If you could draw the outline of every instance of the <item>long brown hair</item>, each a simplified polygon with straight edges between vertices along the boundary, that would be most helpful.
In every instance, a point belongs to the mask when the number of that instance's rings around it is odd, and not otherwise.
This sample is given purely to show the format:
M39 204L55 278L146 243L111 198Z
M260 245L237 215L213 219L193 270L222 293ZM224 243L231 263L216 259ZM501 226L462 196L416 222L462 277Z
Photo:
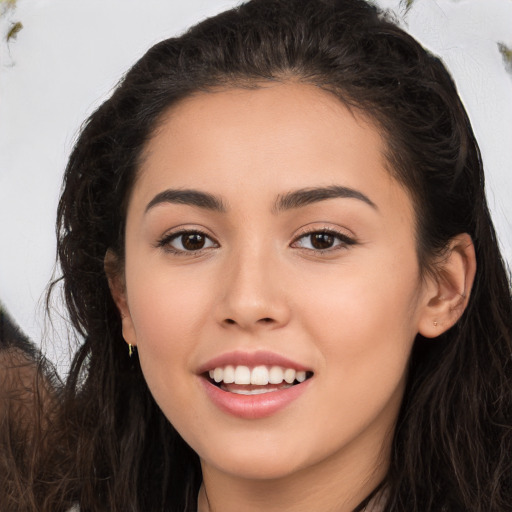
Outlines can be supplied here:
M34 472L39 454L45 445L44 432L48 430L49 417L47 413L52 410L56 397L54 393L57 377L50 369L34 345L21 331L0 302L0 510L10 512L36 510L38 506L32 493Z
M483 169L477 142L452 80L440 60L428 52L377 9L362 0L255 0L198 24L182 36L158 43L129 71L111 97L88 119L67 165L57 221L58 251L65 296L71 319L82 340L71 369L52 430L55 440L52 452L47 453L36 490L42 511L63 511L78 502L82 511L195 511L201 475L198 457L186 444L158 408L145 383L137 357L129 358L121 333L120 318L110 293L104 269L104 257L109 248L123 261L125 213L130 191L135 181L143 148L166 110L188 95L220 86L256 87L263 81L301 81L328 90L348 106L371 118L385 136L390 173L410 191L416 210L418 259L424 271L455 235L468 232L474 241L478 269L469 304L459 323L432 343L419 337L415 340L406 390L393 442L392 456L386 482L389 512L437 512L441 511L508 512L512 509L512 305L510 287L485 199Z

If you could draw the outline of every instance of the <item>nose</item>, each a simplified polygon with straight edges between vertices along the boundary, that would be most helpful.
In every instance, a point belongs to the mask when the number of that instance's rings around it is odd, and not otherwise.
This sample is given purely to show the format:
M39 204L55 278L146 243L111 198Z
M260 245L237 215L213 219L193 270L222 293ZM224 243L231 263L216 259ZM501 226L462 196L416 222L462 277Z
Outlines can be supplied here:
M290 308L285 287L279 277L281 273L278 257L269 255L267 251L247 250L234 254L226 263L226 271L223 275L217 306L217 321L224 327L237 328L248 331L255 331L263 329L274 329L286 325L290 319Z

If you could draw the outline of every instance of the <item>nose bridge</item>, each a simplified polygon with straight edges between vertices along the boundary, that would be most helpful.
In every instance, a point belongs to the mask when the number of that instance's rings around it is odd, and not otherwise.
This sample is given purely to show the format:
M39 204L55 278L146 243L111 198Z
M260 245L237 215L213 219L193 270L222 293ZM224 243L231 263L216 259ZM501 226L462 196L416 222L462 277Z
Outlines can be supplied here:
M271 243L254 241L254 243L248 243L233 251L228 260L223 292L220 304L219 320L225 324L235 324L246 329L266 325L276 326L285 324L289 318L289 310L286 299L286 294L279 281L278 277L280 273L280 258Z

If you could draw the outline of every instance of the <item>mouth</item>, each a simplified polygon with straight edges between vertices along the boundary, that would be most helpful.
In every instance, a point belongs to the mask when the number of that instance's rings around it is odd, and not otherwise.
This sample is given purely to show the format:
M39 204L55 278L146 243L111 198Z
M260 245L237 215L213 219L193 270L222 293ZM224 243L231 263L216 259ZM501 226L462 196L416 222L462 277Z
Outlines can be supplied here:
M252 367L243 365L227 365L223 366L218 366L202 374L210 383L223 391L240 395L257 395L281 391L303 383L308 380L313 376L313 372L293 368L274 365L270 366L261 365Z
M204 386L204 391L214 405L227 414L243 419L254 420L268 417L286 410L303 396L308 394L314 374L311 368L274 352L264 351L247 352L241 351L234 351L220 355L199 367L197 373Z

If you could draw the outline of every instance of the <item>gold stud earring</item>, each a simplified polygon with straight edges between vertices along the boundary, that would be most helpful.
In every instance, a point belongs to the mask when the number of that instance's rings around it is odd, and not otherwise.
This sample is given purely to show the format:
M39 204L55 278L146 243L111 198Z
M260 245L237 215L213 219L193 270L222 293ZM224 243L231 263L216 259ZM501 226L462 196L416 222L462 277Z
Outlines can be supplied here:
M133 354L133 346L130 344L128 344L128 349L129 357L131 358Z

